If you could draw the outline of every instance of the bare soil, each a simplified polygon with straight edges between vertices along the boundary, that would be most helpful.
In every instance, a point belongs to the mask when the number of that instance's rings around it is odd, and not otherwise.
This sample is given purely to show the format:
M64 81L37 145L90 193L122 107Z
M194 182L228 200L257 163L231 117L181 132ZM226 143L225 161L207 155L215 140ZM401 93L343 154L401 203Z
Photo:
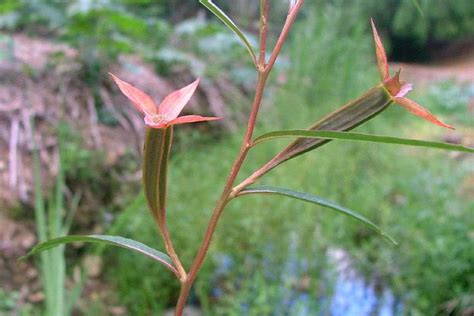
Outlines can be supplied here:
M469 83L474 84L474 43L463 46L463 51L452 51L450 55L446 55L435 63L431 64L417 64L395 63L392 64L392 69L397 69L402 68L402 78L408 82L411 82L418 86L426 87L426 86L440 81L451 80L462 83Z

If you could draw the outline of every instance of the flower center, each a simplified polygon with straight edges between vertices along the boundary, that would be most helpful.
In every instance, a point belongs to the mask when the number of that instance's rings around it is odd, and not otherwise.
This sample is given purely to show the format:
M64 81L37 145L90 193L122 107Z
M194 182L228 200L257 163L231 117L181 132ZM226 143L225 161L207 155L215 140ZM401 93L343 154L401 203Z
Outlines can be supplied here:
M148 116L149 121L154 124L162 124L168 122L168 120L167 115L163 114L155 114L157 115Z

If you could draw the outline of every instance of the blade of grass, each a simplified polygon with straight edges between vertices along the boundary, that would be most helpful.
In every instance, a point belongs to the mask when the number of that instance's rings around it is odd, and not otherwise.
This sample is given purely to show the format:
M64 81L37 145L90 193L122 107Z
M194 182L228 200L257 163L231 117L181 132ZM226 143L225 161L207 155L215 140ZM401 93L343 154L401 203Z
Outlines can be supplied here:
M37 235L39 242L45 242L48 238L48 236L45 203L43 197L43 189L41 177L41 164L39 156L39 150L34 135L36 135L35 130L35 123L32 117L30 118L31 132L30 138L32 143L33 173L34 195L35 227L36 225ZM50 311L54 310L54 303L51 299L53 293L54 293L52 280L53 272L51 264L51 252L46 252L41 254L39 263L40 267L42 283L46 299L45 305L46 313Z
M363 223L395 245L397 245L397 243L393 238L388 235L379 227L374 223L360 214L354 211L330 201L324 199L314 195L308 193L304 193L293 191L288 189L262 185L263 186L255 186L251 188L247 188L242 190L237 196L252 194L275 194L297 199L333 209L344 215L348 216L357 220Z
M73 287L69 292L66 298L65 305L65 315L72 315L72 312L75 304L79 298L85 283L86 279L86 273L83 272L85 271L81 271L80 279L79 280Z
M64 197L63 193L64 189L64 171L62 165L62 144L63 140L61 128L58 135L59 150L58 148L58 173L56 177L55 198L55 202L51 206L50 213L51 215L49 223L51 231L49 238L56 238L62 236L63 229L62 224L63 220L64 202ZM64 291L65 281L65 273L64 246L62 246L51 250L52 258L51 264L53 268L54 278L54 294L55 308L54 315L56 316L67 315L64 313L65 305L65 295Z
M257 64L257 59L254 51L250 43L246 37L243 33L238 27L221 9L210 0L198 0L204 6L220 20L231 30L239 37L244 45L247 49L255 65Z
M313 138L332 139L369 142L389 144L393 144L413 146L464 152L474 153L474 148L467 147L465 146L440 142L410 139L388 136L373 135L367 134L350 132L330 131L295 130L283 130L279 131L275 131L264 134L256 138L253 143L252 146L271 139L280 138L289 138L293 137L302 138Z
M63 236L68 234L73 220L79 206L79 203L81 199L82 195L82 193L78 192L76 192L73 197L69 207L69 212L67 212L66 217L64 221L62 232Z
M421 17L423 18L425 17L424 14L423 10L419 1L417 0L412 0L413 3Z
M50 256L50 262L49 264L51 276L51 295L45 299L52 301L51 304L52 309L48 311L48 315L57 316L65 315L63 310L64 296L64 279L65 268L63 258L63 247L59 247L54 249L49 250ZM48 203L48 216L49 220L48 223L49 233L48 238L54 238L58 237L61 226L57 224L59 209L58 201L56 199L57 196L55 192L54 196L50 196ZM58 189L58 183L56 183L55 191L57 191Z

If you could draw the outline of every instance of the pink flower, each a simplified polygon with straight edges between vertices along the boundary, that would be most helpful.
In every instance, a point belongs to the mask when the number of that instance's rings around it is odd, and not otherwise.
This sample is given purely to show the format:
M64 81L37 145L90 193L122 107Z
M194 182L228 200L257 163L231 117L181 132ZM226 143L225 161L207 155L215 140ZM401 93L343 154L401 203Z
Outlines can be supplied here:
M412 100L404 97L408 92L412 90L412 84L406 83L399 79L400 69L393 77L389 77L389 68L386 53L374 23L373 19L371 19L373 34L375 43L378 68L384 86L392 97L392 101L402 106L414 114L437 125L448 128L453 129L455 128L443 122L438 119L426 109Z
M221 118L217 117L205 117L197 115L189 115L178 117L178 116L189 101L196 89L199 83L199 79L195 80L194 82L183 88L175 91L170 94L157 106L150 96L132 85L122 80L110 73L113 79L121 91L134 105L139 111L145 115L144 120L146 125L152 128L166 128L173 125L196 122L217 120Z

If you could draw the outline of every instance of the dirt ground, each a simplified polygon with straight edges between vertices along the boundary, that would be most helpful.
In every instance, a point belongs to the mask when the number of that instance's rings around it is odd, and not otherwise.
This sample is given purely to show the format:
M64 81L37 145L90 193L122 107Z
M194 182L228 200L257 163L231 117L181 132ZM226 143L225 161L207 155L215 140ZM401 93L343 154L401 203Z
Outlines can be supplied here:
M393 63L390 69L397 69L402 68L402 72L401 75L403 79L418 86L425 87L436 82L447 80L454 80L458 82L474 84L474 43L465 46L461 52L452 52L451 55L445 56L434 63L429 65L419 64Z

